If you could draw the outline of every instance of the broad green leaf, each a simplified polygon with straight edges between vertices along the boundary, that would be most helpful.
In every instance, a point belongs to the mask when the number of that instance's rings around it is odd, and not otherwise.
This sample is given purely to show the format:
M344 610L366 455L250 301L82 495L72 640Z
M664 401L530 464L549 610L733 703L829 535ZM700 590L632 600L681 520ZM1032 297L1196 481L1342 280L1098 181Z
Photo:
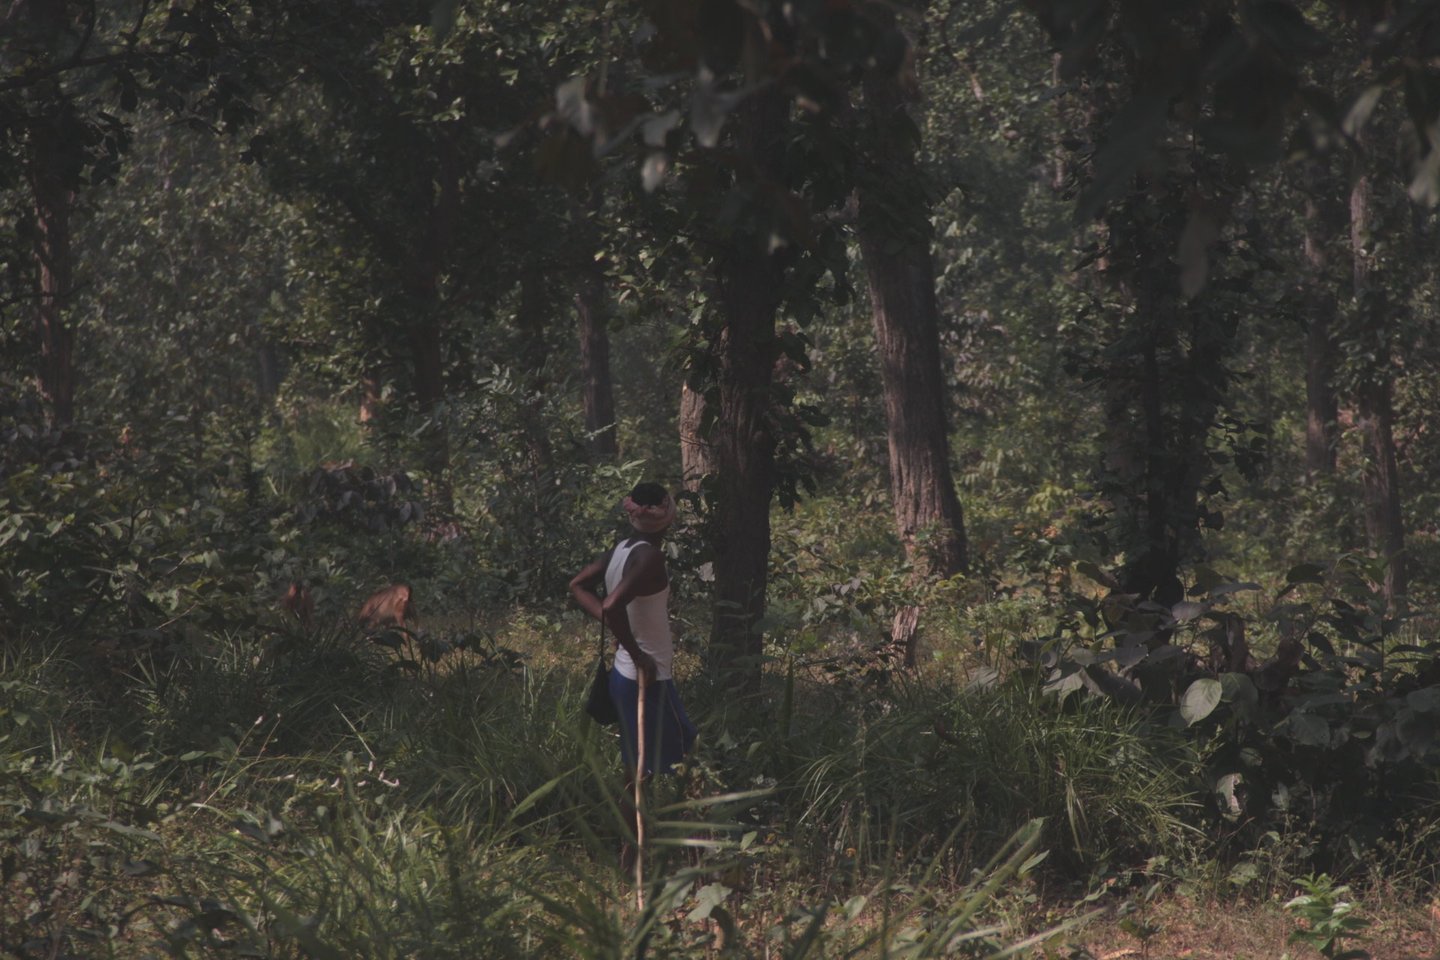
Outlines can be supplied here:
M1219 678L1222 689L1222 702L1229 704L1232 711L1237 717L1247 720L1253 719L1258 708L1259 696L1257 687L1248 675L1241 673L1224 673Z
M696 894L697 906L688 914L687 919L692 922L708 919L715 908L723 904L732 891L730 887L720 883L712 883L701 888Z
M1262 589L1260 584L1252 582L1226 582L1215 585L1209 592L1212 597L1226 596L1245 591L1254 591Z
M1104 571L1096 563L1081 560L1074 565L1074 571L1098 584L1113 589L1119 586L1114 577Z
M1197 618L1207 611L1207 605L1191 601L1182 601L1175 604L1171 609L1170 614L1176 622L1186 622Z
M1406 697L1406 704L1409 708L1418 712L1433 712L1440 711L1440 686L1429 686L1409 693Z
M1331 740L1329 724L1325 719L1308 713L1295 712L1288 717L1284 725L1288 727L1291 737L1299 743L1310 746L1329 747Z
M1210 715L1221 701L1223 689L1220 682L1211 678L1202 678L1192 683L1183 696L1180 706L1180 712L1187 725L1192 725Z
M1397 735L1406 748L1417 757L1424 757L1435 740L1436 732L1436 719L1433 714L1417 712L1403 708L1396 716L1395 726Z

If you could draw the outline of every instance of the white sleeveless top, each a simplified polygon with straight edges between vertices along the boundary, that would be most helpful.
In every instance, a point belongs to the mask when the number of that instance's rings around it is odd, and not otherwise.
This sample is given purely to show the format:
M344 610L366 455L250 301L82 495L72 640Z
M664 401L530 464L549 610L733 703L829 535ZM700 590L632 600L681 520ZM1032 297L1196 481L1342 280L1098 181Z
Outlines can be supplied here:
M626 609L631 630L640 649L651 656L656 663L656 680L671 680L674 648L668 615L668 600L670 589L668 585L657 593L632 599ZM633 539L617 544L605 573L606 594L613 592L623 578L626 563L633 549L642 544L655 548L644 540ZM637 671L632 658L624 646L619 646L614 657L614 667L622 676L632 680L637 679Z

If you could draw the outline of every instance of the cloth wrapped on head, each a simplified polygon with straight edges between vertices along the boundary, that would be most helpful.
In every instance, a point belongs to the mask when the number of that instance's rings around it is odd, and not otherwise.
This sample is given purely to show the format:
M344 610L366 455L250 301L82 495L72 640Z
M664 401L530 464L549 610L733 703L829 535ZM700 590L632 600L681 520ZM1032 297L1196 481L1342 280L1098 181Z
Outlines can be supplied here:
M631 525L638 532L644 534L655 534L665 531L673 522L676 515L676 506L672 497L667 492L658 504L644 505L637 503L631 496L627 496L622 503Z

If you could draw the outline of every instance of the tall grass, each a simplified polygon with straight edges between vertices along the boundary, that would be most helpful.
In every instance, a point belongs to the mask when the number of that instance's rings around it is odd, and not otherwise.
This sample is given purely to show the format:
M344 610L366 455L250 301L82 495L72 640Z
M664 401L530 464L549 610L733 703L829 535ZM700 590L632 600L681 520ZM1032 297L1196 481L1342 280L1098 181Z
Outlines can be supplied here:
M405 957L630 956L731 956L934 956L961 948L992 956L1021 937L987 915L992 898L1041 865L1040 848L1068 866L1179 842L1185 792L1156 744L1131 716L1098 710L1062 711L1017 683L982 692L911 681L856 697L822 686L740 703L704 681L686 687L703 743L684 775L651 787L647 905L638 911L617 851L629 834L613 737L578 712L588 661L533 657L528 666L470 656L436 672L398 673L387 655L328 636L269 653L241 634L218 634L182 657L136 664L122 697L78 705L52 694L53 684L73 684L73 666L44 655L12 654L4 679L13 707L0 720L0 802L13 813L0 831L11 850L0 895L4 940L23 956L85 952L117 956Z
M1047 822L1045 842L1057 864L1082 875L1100 864L1128 862L1161 852L1180 856L1193 838L1192 760L1169 731L1146 725L1128 712L1097 703L1058 704L1018 678L987 689L958 690L917 681L898 682L880 706L873 701L853 710L847 723L831 712L810 719L798 738L806 743L806 762L798 774L794 811L815 853L837 868L859 869L890 855L896 842L923 855L957 827L962 838L950 851L957 875L1032 818Z

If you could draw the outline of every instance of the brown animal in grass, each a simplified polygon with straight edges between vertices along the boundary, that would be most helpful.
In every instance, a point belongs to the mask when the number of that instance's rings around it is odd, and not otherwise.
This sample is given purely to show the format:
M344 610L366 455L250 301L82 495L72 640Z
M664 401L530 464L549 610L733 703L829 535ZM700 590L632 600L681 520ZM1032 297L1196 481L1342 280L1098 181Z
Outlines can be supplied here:
M314 599L308 587L302 581L292 581L278 603L282 613L296 619L306 632L313 630L314 614Z
M362 628L372 631L391 626L405 629L408 621L412 622L419 619L418 614L413 604L411 588L404 584L393 584L375 592L362 605L357 619Z

